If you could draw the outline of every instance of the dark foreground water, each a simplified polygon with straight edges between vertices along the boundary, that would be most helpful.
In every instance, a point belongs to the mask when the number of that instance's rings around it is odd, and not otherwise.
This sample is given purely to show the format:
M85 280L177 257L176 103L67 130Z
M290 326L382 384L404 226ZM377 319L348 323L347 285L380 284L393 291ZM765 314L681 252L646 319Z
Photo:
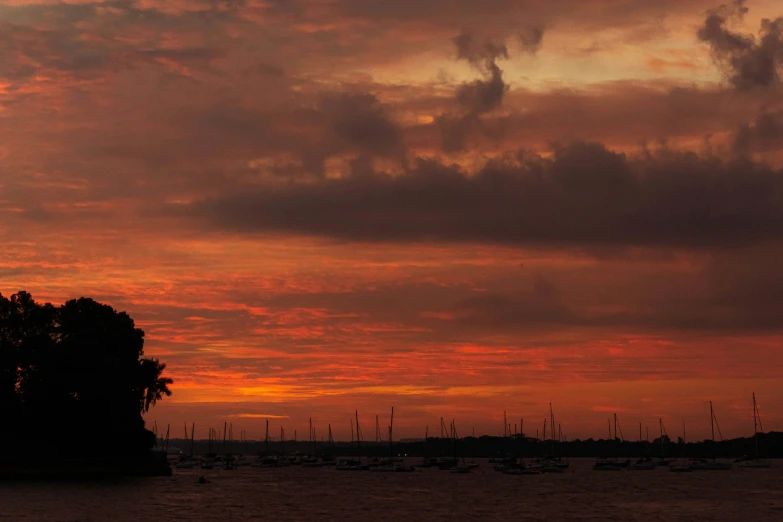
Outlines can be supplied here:
M469 474L452 474L432 469L411 473L342 472L331 468L303 468L175 471L175 476L110 483L72 484L0 484L0 520L92 521L157 520L238 520L310 521L347 520L375 521L460 520L531 520L706 521L783 521L783 462L776 462L774 469L676 474L664 469L634 472L592 472L592 460L572 460L573 471L562 475L510 476L494 472L486 462ZM197 484L197 476L204 474L212 481L208 485Z

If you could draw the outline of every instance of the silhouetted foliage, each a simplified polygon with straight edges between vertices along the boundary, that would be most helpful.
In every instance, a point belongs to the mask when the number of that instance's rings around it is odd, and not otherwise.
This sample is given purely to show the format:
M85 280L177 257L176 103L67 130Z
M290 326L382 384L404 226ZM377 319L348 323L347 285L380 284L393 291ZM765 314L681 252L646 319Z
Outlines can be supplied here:
M87 298L71 300L59 307L36 303L29 293L20 292L7 298L0 294L0 411L5 429L0 430L0 441L7 452L27 450L64 455L83 455L107 450L134 453L149 450L154 444L154 435L145 428L142 414L163 397L172 395L168 387L174 381L161 375L166 365L155 359L143 358L144 333L127 314Z

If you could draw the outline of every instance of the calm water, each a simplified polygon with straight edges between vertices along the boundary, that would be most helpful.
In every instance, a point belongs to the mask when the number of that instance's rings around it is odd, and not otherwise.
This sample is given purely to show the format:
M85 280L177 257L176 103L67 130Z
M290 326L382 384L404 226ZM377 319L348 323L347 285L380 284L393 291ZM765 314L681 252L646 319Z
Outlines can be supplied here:
M413 473L340 472L329 468L303 468L175 471L175 476L109 484L0 484L0 520L91 521L148 520L321 520L392 520L396 521L437 520L520 520L611 520L626 521L783 520L783 462L770 470L746 470L676 474L664 469L645 472L591 472L592 460L572 460L573 472L561 475L509 476L494 472L484 460L476 471L463 475L428 469ZM212 483L199 486L195 480L203 473Z

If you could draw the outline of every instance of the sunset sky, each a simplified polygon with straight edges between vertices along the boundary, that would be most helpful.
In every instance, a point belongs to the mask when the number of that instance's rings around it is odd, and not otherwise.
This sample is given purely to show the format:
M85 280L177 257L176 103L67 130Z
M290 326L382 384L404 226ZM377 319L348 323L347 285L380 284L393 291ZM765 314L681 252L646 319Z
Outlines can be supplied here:
M175 392L146 417L181 433L183 422L195 422L197 438L226 421L259 439L265 422L305 438L310 416L320 438L330 422L337 438L349 439L351 414L358 408L365 437L373 437L376 413L386 422L393 405L397 437L438 433L439 418L455 419L459 433L502 434L503 410L533 436L552 405L567 437L604 436L607 417L617 411L626 437L636 438L640 421L656 435L659 416L675 436L686 421L690 440L709 436L709 399L726 438L753 433L751 392L756 392L765 429L783 431L783 11L779 0L721 3L705 0L0 0L0 292L6 296L23 289L53 304L84 295L128 312L146 332L146 354L166 361Z

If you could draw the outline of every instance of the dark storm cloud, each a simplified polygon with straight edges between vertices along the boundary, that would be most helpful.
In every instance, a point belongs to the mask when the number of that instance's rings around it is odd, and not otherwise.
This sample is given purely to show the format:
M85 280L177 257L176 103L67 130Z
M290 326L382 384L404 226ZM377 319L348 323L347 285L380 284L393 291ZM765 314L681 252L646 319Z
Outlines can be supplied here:
M519 36L522 49L529 54L534 54L538 52L542 46L544 35L544 28L541 26L532 26L524 28L521 32Z
M479 115L490 111L500 106L508 88L503 79L503 73L496 63L497 59L508 59L508 52L505 44L492 41L477 41L471 34L463 33L453 39L455 45L457 49L457 58L468 62L483 74L486 78L461 85L458 89L456 94L457 100L464 110L470 115Z
M491 63L489 77L483 80L478 80L463 85L458 88L456 97L460 105L471 115L479 115L490 111L500 106L507 91L508 87L504 81L502 76L502 72L496 64Z
M737 133L734 146L737 153L743 155L758 151L759 152L774 151L783 149L783 110L767 111L761 112L753 122L749 124L742 125Z
M555 149L551 158L520 154L515 160L491 162L475 175L467 175L458 167L420 158L400 177L377 174L282 187L203 201L189 207L189 211L212 221L218 227L241 232L283 231L364 241L458 241L529 246L570 246L586 247L634 245L704 247L745 244L783 238L783 173L749 161L726 162L689 153L664 152L633 160L597 144L577 143Z
M763 19L758 37L733 32L726 26L734 18L742 18L748 11L744 0L737 0L731 4L709 11L703 25L698 32L699 39L709 44L714 58L724 69L732 84L739 89L744 89L775 84L780 80L779 68L783 65L783 17L773 20Z
M467 33L463 33L452 39L457 49L457 55L458 59L465 60L477 67L488 70L494 65L496 60L500 58L508 59L508 52L505 43L501 43L490 41L479 42L472 34Z
M456 99L462 111L456 114L448 113L441 115L436 122L441 134L441 148L447 152L463 151L467 145L467 137L483 128L480 116L500 107L509 88L503 79L503 72L495 61L499 59L508 59L508 52L505 44L489 40L481 42L469 33L462 33L453 39L457 52L457 58L466 61L483 74L484 78L460 85L456 92Z
M404 152L401 129L391 118L386 107L382 105L375 95L367 93L339 93L324 95L321 104L321 110L325 116L333 133L350 147L366 152L388 157L401 156Z

